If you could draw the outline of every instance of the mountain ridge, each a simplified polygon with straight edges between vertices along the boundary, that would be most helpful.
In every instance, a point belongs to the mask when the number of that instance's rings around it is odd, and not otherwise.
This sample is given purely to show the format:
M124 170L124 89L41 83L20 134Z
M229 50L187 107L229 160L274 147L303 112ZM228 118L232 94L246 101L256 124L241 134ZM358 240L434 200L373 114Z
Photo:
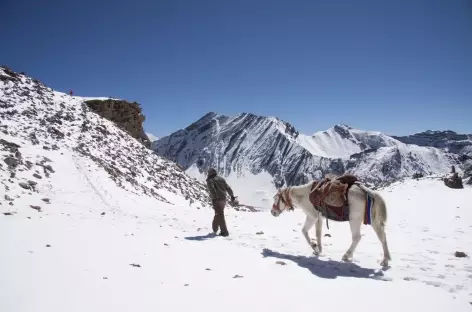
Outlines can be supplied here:
M340 123L327 130L316 132L311 136L302 134L291 124L277 117L268 117L247 113L238 114L230 117L209 112L190 125L154 142L154 149L156 153L176 162L186 169L194 165L203 172L210 166L216 167L228 174L234 171L242 172L244 168L255 174L267 170L274 178L274 183L278 186L303 183L311 179L318 179L328 174L356 173L367 182L375 184L388 184L399 179L418 173L425 175L446 173L452 165L460 166L459 155L433 147L407 144L398 139L377 131L366 131L355 129L347 125Z

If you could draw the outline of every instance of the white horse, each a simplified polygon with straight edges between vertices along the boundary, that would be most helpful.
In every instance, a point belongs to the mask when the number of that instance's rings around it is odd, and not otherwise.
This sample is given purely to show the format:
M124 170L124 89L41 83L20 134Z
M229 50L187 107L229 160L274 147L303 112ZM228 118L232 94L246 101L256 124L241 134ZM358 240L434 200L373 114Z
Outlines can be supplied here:
M391 258L387 243L385 231L385 223L387 219L387 211L384 199L376 192L357 182L348 189L349 222L352 235L352 242L349 248L343 256L342 260L347 261L351 258L361 238L360 228L363 222L366 204L366 192L374 199L372 207L372 217L371 224L382 245L383 251L383 259L381 263L382 266L388 266L388 262ZM319 211L315 209L309 198L310 191L315 180L307 184L279 189L277 194L274 197L274 202L271 210L271 214L276 217L287 209L291 210L295 207L301 208L306 215L306 220L302 230L303 235L308 243L313 249L315 255L321 254L322 250L321 236L322 238L323 215ZM316 234L316 243L310 238L308 232L315 224Z

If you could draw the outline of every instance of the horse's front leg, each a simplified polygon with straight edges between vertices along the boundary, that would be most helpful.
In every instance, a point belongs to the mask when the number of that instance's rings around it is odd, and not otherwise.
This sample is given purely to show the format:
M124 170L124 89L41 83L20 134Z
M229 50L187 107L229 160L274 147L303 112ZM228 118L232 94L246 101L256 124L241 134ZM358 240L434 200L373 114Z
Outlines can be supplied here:
M312 240L309 235L309 231L313 226L315 224L315 220L314 220L309 216L307 216L305 222L305 223L302 229L302 232L307 242L311 247L316 255L319 254L320 251L318 245L317 247L317 243Z
M322 253L322 240L321 242L322 236L322 231L323 223L322 225L323 220L321 214L317 218L315 227L316 231L316 235L318 251L318 255ZM316 250L315 253L316 255Z

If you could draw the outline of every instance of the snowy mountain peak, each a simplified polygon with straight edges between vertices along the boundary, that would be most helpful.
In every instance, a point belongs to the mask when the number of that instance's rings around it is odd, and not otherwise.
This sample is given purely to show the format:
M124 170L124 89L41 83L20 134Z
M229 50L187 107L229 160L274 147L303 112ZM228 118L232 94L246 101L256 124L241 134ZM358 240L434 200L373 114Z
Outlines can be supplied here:
M186 169L203 172L211 166L217 168L227 175L235 172L238 176L247 172L258 174L264 171L269 173L273 178L275 185L292 185L323 177L327 174L342 174L347 172L356 174L366 181L381 184L389 183L401 178L407 177L419 172L425 175L447 172L452 164L460 164L457 155L430 147L405 144L394 138L379 132L358 130L344 124L338 124L328 130L318 132L311 136L300 134L293 125L276 117L264 117L248 113L244 113L231 117L209 113L185 129L174 133L155 142L154 148L157 153L178 163Z

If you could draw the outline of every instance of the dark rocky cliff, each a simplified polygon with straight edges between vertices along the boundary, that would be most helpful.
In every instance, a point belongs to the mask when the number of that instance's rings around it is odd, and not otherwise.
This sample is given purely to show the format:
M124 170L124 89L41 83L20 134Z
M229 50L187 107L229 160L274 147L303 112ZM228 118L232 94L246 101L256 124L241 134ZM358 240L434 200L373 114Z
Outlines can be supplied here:
M134 102L131 103L126 101L120 100L108 99L106 100L90 100L85 102L90 109L101 116L115 123L119 127L127 131L133 137L142 143L148 148L151 148L151 143L144 131L143 124L145 117L142 113L142 111L138 103Z
M447 149L449 152L457 154L469 154L472 150L472 135L464 134L459 134L453 131L433 131L429 130L427 131L407 136L391 136L394 138L404 143L409 144L413 144L421 146L426 146L438 148L443 149Z

